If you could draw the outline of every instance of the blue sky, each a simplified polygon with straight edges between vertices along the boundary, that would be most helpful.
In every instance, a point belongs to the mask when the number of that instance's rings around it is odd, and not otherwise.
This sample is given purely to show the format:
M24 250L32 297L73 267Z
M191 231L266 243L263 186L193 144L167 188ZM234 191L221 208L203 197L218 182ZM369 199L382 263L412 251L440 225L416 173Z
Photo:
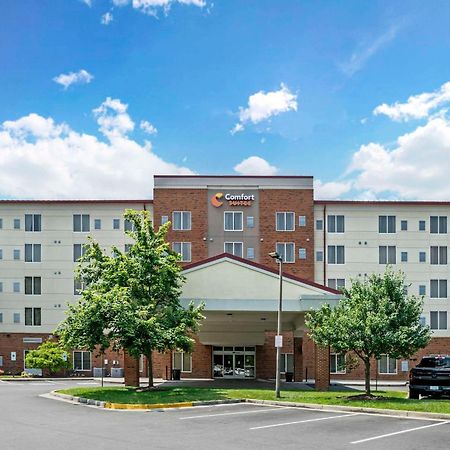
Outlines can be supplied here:
M0 192L3 198L150 197L153 173L248 174L314 175L317 181L317 196L328 198L426 198L450 199L447 175L450 165L450 126L445 109L450 99L450 34L448 30L450 3L443 1L401 1L201 0L34 0L2 1L0 7Z

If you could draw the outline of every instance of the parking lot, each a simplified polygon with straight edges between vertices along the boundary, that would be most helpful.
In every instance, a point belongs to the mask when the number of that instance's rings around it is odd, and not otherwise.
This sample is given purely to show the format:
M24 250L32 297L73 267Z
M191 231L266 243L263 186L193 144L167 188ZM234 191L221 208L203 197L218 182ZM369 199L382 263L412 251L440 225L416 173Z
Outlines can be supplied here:
M419 419L409 419L360 413L350 413L248 404L236 404L167 410L133 411L102 410L50 399L40 396L54 389L76 386L99 385L95 381L79 380L68 382L8 382L0 381L0 429L2 438L1 449L40 449L57 448L118 449L139 448L168 449L178 448L197 449L247 449L251 448L284 449L338 449L351 448L376 449L383 447L391 449L448 449L450 440L450 422L441 420Z

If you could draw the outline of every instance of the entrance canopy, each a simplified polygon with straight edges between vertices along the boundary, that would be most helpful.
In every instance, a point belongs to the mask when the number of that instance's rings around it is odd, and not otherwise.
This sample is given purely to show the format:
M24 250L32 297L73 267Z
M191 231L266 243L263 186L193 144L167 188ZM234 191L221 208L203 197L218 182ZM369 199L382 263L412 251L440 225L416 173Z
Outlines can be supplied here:
M265 331L275 330L276 326L279 292L279 277L275 261L273 269L229 254L222 254L184 267L183 274L186 278L180 302L185 306L191 301L197 304L203 301L205 305L204 314L206 318L202 323L199 338L204 345L264 345ZM283 313L282 317L283 331L292 330L297 336L302 336L305 328L304 323L305 312L318 308L324 303L335 304L340 300L340 292L330 288L287 274L283 274Z

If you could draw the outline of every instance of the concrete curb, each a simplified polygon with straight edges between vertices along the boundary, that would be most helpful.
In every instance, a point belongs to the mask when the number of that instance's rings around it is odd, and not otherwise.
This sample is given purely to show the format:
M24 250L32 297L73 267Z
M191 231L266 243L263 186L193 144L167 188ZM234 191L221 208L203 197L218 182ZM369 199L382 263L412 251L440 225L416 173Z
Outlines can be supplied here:
M450 420L450 414L440 413L424 412L405 410L397 410L376 408L358 407L345 406L321 404L305 403L282 401L261 400L255 399L244 399L243 402L254 404L259 404L276 406L293 407L342 412L362 412L377 415L383 415L414 418L427 418L437 420Z
M55 391L52 391L49 395L73 402L105 409L124 410L140 410L163 409L175 408L192 407L213 405L241 403L245 400L238 399L220 400L200 401L188 402L168 403L146 404L128 404L114 403L96 400L73 396Z
M82 380L91 381L95 379L92 377L82 377L60 378L52 378L30 377L12 377L8 378L2 377L4 378L0 378L0 381L15 382L36 382L59 381L67 381Z
M369 414L393 416L411 418L441 420L450 420L450 414L401 410L384 409L378 408L357 407L333 405L282 401L263 400L255 399L236 399L186 402L170 403L146 404L128 404L114 403L72 396L67 394L63 394L53 390L49 395L73 402L105 409L124 410L141 410L164 409L228 404L245 403L287 407L294 408L300 408L329 411L334 412L361 412Z

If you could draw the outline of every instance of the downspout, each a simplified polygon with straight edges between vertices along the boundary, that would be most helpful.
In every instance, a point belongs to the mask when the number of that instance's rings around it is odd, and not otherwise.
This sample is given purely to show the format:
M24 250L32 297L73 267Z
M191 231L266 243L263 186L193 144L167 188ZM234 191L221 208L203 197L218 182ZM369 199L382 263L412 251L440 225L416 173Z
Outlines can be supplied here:
M327 281L326 276L327 276L326 269L327 256L326 247L327 249L326 242L326 228L327 224L326 215L326 204L325 202L323 209L323 279L323 283L325 287L327 285Z

